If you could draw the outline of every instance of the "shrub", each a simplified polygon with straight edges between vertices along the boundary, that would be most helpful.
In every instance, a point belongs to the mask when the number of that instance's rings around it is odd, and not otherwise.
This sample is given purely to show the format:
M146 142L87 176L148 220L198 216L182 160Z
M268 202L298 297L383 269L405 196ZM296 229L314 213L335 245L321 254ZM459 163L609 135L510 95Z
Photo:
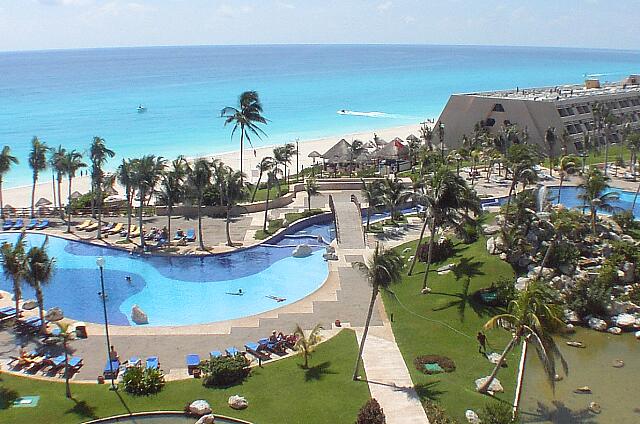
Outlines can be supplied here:
M240 383L249 375L250 369L248 368L249 362L243 355L237 355L233 357L224 357L214 358L201 364L200 367L203 373L203 377L202 384L206 387L229 387Z
M478 240L479 236L478 226L470 223L466 223L462 228L461 234L464 244L470 244Z
M492 284L492 288L494 288L496 293L496 301L499 305L506 306L513 300L516 298L517 294L515 287L515 282L512 278L504 277L500 277Z
M576 312L581 318L590 315L604 315L611 300L611 287L600 278L596 278L593 282L587 279L576 280L576 283L570 290L566 297L566 302L568 307Z
M485 405L478 415L483 424L517 424L521 421L516 416L514 419L512 412L512 406L507 403L496 401L491 401Z
M433 243L432 258L432 263L440 262L452 256L455 252L454 245L452 241L448 238L444 238ZM429 243L422 244L418 253L418 260L422 262L427 262L428 258Z
M429 420L430 424L458 424L458 421L448 415L444 409L436 403L428 399L422 402L427 416Z
M164 376L160 370L140 367L130 367L125 372L121 384L125 391L134 395L148 395L157 393L161 391L165 384Z
M558 244L554 247L548 260L547 267L556 268L563 265L575 265L580 256L580 252L578 248L573 243L564 241Z
M456 367L455 362L451 359L445 356L437 355L423 355L418 357L414 360L414 364L416 367L416 369L426 374L432 374L432 372L428 371L425 367L426 364L431 364L436 363L447 373L455 371Z
M630 301L638 305L640 305L640 285L634 285L631 289L628 294L629 298Z
M632 212L628 210L624 210L613 215L612 218L624 231L632 230L638 228L638 222L635 221L634 216Z
M382 409L379 404L374 398L368 400L365 404L360 410L358 414L356 424L385 424L386 422L385 416Z

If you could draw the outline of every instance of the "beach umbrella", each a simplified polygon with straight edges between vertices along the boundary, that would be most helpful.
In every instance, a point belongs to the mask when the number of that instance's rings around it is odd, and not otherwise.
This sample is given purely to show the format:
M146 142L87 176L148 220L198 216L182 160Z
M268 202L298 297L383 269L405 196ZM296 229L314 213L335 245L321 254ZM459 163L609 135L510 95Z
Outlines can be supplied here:
M413 134L409 134L411 135L407 136L406 140L409 141L419 142L421 140L418 137Z
M64 316L63 312L59 307L55 307L48 310L45 315L45 319L52 322L63 320Z
M43 197L41 197L35 204L35 206L39 208L42 207L51 205L52 203L51 201Z
M15 212L15 208L11 205L9 204L5 204L3 207L4 210L7 211L11 212Z
M27 310L32 310L36 308L37 306L37 301L33 299L27 299L29 300L25 300L22 305L22 309Z
M83 195L78 191L74 191L71 195L71 199L77 199Z

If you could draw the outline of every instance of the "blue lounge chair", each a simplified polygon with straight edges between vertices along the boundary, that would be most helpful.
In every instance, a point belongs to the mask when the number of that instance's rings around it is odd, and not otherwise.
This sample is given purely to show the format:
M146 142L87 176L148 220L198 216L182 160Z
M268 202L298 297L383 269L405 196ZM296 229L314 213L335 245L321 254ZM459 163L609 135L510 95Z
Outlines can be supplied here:
M228 356L234 356L240 353L235 347L230 347L224 350Z
M127 362L127 367L129 367L140 366L141 362L139 357L135 356L130 358L129 358Z
M16 314L16 309L12 307L8 306L6 307L0 308L0 316L11 316Z
M41 230L47 228L49 224L49 220L47 219L45 219L35 226L36 231L37 230Z
M13 227L14 223L15 222L10 219L6 219L3 224L3 230L9 230Z
M104 378L117 378L118 376L119 371L120 367L120 362L115 359L110 361L108 359L107 361L103 371L103 374ZM112 371L113 369L113 375L112 373L111 369Z
M151 356L146 359L146 368L151 369L159 369L159 360L157 356Z
M199 355L195 354L188 354L186 357L186 362L188 370L189 375L193 374L193 370L197 368L200 364L200 359Z
M23 220L19 218L20 219L17 219L12 227L12 229L22 229L24 225L24 224Z
M271 359L271 355L267 353L262 351L261 346L260 344L251 342L250 343L246 343L245 346L246 352L252 355L258 359L262 361L266 361Z
M189 229L186 234L186 240L189 241L194 241L196 240L195 231L194 229Z
M211 351L210 353L210 357L211 359L216 358L218 358L222 356L222 353L219 351Z
M25 228L28 230L30 230L34 229L37 224L38 224L38 220L36 219L31 219L28 224L27 224Z
M83 366L83 361L81 357L74 356L68 359L68 367L69 377L71 377L74 373L78 372L79 368ZM60 374L64 375L65 370L63 369L62 373Z

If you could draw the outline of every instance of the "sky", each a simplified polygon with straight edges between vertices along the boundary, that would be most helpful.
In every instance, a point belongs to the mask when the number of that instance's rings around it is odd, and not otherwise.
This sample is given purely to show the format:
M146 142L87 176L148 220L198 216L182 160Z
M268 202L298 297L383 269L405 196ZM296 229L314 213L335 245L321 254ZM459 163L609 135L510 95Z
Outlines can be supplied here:
M323 44L346 43L453 44L481 45L514 45L630 49L640 49L640 32L636 29L640 18L640 0L324 0L0 0L0 51L129 46L174 45L319 43Z

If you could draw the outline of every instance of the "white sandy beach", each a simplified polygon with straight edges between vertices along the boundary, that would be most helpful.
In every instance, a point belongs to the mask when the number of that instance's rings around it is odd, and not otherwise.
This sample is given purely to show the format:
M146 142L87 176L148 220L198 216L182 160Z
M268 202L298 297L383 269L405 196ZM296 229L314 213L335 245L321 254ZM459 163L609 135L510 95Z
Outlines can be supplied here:
M299 141L299 168L311 166L313 160L307 156L314 150L322 154L342 138L350 142L356 138L365 142L373 139L374 134L388 142L397 136L404 140L410 134L419 135L420 124L415 124L333 136L318 139ZM243 170L251 182L257 180L257 176L253 177L252 172L263 158L271 155L275 145L257 148L254 153L253 149L244 149ZM29 207L31 200L31 185L3 189L3 196L4 204L19 208ZM207 157L217 158L235 169L239 168L239 150L235 151L213 154ZM35 200L43 197L52 201L53 197L51 180L43 178L36 186ZM90 180L88 176L74 178L72 184L72 191L78 191L83 194L90 190ZM61 186L63 203L66 203L68 189L66 177ZM296 159L294 156L290 169L295 173L296 165ZM117 191L122 193L122 187L115 186ZM162 155L162 151L153 153ZM46 176L50 174L45 171Z

